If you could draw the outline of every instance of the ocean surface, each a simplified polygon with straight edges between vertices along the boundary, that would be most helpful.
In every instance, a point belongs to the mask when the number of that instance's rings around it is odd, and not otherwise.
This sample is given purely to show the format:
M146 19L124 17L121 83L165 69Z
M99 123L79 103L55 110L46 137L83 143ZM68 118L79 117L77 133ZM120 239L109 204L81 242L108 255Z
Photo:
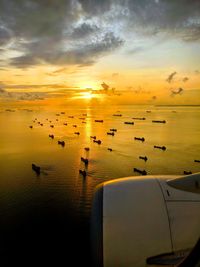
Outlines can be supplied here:
M184 171L194 173L200 171L200 163L193 160L200 160L200 107L196 106L115 106L105 107L68 107L49 110L42 108L27 109L19 108L8 110L0 109L0 205L1 257L4 261L4 266L9 266L12 261L28 267L31 263L58 266L64 266L72 260L72 266L79 266L79 259L85 266L90 266L89 222L92 199L96 186L102 182L117 178L140 175L133 169L145 170L148 175L171 174L184 175ZM32 168L32 163L41 167L41 172L38 176ZM94 143L91 136L96 136L97 140L102 140L101 144ZM81 161L81 157L89 159L88 166ZM107 134L112 128L117 129L113 136ZM85 170L87 175L83 177L78 170ZM165 120L166 123L156 123L152 120ZM65 141L65 146L58 145L58 141ZM153 147L156 146L165 146L166 150ZM135 137L144 138L144 141L134 139ZM50 138L48 134L54 134L54 139ZM134 124L127 124L123 122L134 122ZM146 161L139 156L147 157ZM95 120L103 120L103 122L95 122ZM85 151L85 147L89 147L89 151ZM79 135L74 133L79 131Z

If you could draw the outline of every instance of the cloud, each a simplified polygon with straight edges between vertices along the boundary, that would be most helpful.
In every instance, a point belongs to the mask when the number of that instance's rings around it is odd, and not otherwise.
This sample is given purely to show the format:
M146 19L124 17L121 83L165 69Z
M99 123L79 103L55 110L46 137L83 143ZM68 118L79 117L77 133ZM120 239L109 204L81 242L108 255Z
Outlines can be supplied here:
M186 82L190 79L188 77L184 77L182 80L184 82Z
M199 76L200 72L199 70L195 70L194 72L197 76L198 74Z
M52 51L38 49L37 44L34 44L32 50L31 48L26 55L15 57L10 60L10 64L13 66L23 68L40 64L45 63L57 65L74 65L85 66L93 64L97 59L98 57L106 54L121 46L124 42L120 38L115 36L113 32L108 32L100 38L88 44L84 43L80 45L65 51L56 50Z
M113 72L112 77L115 78L119 77L119 73L114 73Z
M2 88L0 88L0 94L2 94L6 93L6 90Z
M190 0L192 1L185 0L179 1L181 0L168 1L170 0L151 1L145 0L136 0L132 1L128 1L128 9L131 16L130 21L130 25L139 29L137 30L146 34L157 34L163 32L180 39L187 41L196 41L200 39L200 24L199 20L200 12L200 0Z
M68 69L66 68L60 68L55 71L53 71L54 74L61 73L62 73Z
M174 77L177 73L178 72L174 72L170 74L166 80L169 84L170 83L173 81Z
M107 91L108 91L109 87L109 85L107 85L104 81L101 85L104 90Z
M73 90L78 88L75 86L69 86L65 84L57 84L59 83L51 84L18 84L9 84L1 83L0 81L1 90L14 89L16 89L16 91L23 90L27 90L31 89L36 90L36 89L40 90L53 89L52 91L63 89ZM5 92L7 92L6 90Z
M101 29L95 25L87 24L88 23L84 23L80 25L76 27L75 27L71 35L72 38L78 39L87 37L93 33L99 33L97 32Z
M101 15L103 13L107 12L112 8L112 4L114 4L114 2L118 2L119 1L105 0L94 0L90 1L86 0L79 0L79 4L80 3L83 10L88 14L98 16L96 15Z
M177 90L173 90L172 88L171 92L171 96L180 95L184 92L184 89L182 88L178 88Z
M0 27L0 46L3 46L9 42L11 38L11 36L8 30L5 28L1 26Z
M6 90L2 88L0 88L0 98L16 100L44 100L47 95L46 93L42 92L9 92Z
M1 1L0 6L0 11L1 19L4 25L11 31L13 36L23 38L21 39L27 40L46 37L50 37L55 38L62 35L63 30L67 22L70 22L77 18L76 7L73 3L73 1L67 1L63 0L55 1L46 0L42 1L36 0L21 0L17 1L13 0L8 1Z
M148 47L149 48L141 46L136 46L138 47L135 47L127 51L128 54L136 54L147 50L148 49L150 48Z
M168 37L181 39L187 42L196 42L200 40L200 0L176 0L172 1L166 0L134 0L130 1L114 0L60 0L56 1L48 0L11 0L7 1L3 0L0 3L0 50L6 47L10 60L4 62L16 67L23 68L45 64L60 65L77 65L84 66L94 64L98 59L120 47L124 44L123 40L127 40L136 34L148 36L157 35L160 33L164 34ZM132 49L129 53L134 53L144 50L143 46L137 44L135 49L131 42Z

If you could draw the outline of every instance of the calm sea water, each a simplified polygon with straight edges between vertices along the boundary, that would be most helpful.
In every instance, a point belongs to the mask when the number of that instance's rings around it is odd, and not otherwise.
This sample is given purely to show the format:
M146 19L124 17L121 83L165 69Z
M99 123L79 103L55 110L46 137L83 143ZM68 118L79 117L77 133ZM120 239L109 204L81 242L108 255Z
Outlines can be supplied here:
M71 258L74 262L73 267L80 257L89 267L89 220L92 197L96 186L101 182L116 178L139 175L132 168L145 169L148 175L167 174L178 174L183 175L183 171L200 172L200 164L193 161L200 159L200 107L183 107L126 106L110 107L64 108L50 111L39 109L30 111L16 108L14 112L0 110L0 192L2 249L5 260L5 266L9 265L10 255L15 255L16 262L26 264L30 260L37 263L39 256L45 262L55 262L57 266L63 266L61 262L67 263ZM31 167L32 162L41 167L41 173L38 177ZM90 136L95 136L102 141L101 145L94 143ZM86 170L87 175L85 179L79 174L79 169ZM111 128L118 129L114 136L107 135ZM81 161L81 157L87 158L89 162L88 167ZM165 146L166 150L155 149L153 145ZM134 137L145 137L145 142L134 140ZM152 120L165 120L167 123L152 123ZM58 145L58 140L65 140L65 147ZM139 156L145 156L149 159L146 161L139 159ZM134 121L134 125L124 124L125 121ZM91 148L88 152L84 150L85 146ZM49 134L54 134L54 139L49 138ZM145 118L145 120L137 120L131 118ZM103 119L103 123L94 122ZM113 116L113 114L120 114L123 116ZM73 134L80 131L80 135ZM43 123L42 127L38 122ZM54 128L49 127L54 124ZM112 147L112 151L107 150ZM31 124L33 128L29 128Z

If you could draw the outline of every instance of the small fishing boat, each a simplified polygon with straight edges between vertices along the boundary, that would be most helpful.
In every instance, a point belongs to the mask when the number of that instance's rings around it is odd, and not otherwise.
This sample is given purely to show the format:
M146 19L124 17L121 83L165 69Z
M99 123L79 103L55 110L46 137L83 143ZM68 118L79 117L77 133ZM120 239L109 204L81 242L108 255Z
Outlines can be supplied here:
M94 140L92 141L100 145L101 144L101 140Z
M128 121L124 122L124 124L127 124L134 125L134 122L126 122Z
M38 166L34 164L32 164L32 169L39 175L41 170L40 166Z
M185 175L189 175L193 173L190 171L185 171L183 172Z
M147 119L143 117L141 118L137 117L133 117L132 119L137 120L145 120Z
M153 123L166 123L166 121L164 120L152 120Z
M65 145L65 141L58 141L58 144L64 147Z
M107 135L111 135L114 136L115 135L114 132L107 132Z
M136 168L134 168L134 172L135 172L139 173L143 175L147 175L147 172L145 170L141 170Z
M86 175L87 175L85 170L79 170L79 172L85 179Z
M145 156L139 156L139 159L141 159L145 161L145 162L149 159Z
M88 165L89 161L87 158L85 158L81 157L81 161L85 163L85 165Z
M158 146L154 145L154 148L156 148L160 149L164 151L166 150L166 147L164 146Z
M138 137L134 137L135 140L138 140L144 142L145 140L145 138L143 136L142 138Z

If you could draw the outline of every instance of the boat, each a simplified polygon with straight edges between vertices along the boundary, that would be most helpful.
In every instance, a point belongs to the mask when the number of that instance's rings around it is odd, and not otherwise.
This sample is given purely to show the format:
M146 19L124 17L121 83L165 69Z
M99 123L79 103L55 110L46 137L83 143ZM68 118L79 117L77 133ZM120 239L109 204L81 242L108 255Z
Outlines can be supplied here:
M138 140L144 142L145 140L145 138L143 136L142 138L138 137L134 137L135 140Z
M88 165L89 161L87 158L85 158L81 157L81 161L85 163L85 165Z
M111 135L114 136L115 135L114 132L107 132L107 135Z
M124 122L124 124L129 124L134 125L134 122Z
M101 144L101 140L95 140L94 138L93 142L98 143L100 145Z
M154 148L156 148L160 149L164 151L166 150L166 147L164 146L160 146L154 145Z
M59 145L64 146L65 146L65 141L60 141L59 139L58 143Z
M85 170L79 170L79 172L85 179L86 175L87 175Z
M32 164L32 169L39 175L41 171L41 170L40 166L38 166L34 164Z
M164 120L152 120L153 123L166 123L166 121Z
M139 156L139 159L141 159L145 161L145 162L149 159L145 156Z

